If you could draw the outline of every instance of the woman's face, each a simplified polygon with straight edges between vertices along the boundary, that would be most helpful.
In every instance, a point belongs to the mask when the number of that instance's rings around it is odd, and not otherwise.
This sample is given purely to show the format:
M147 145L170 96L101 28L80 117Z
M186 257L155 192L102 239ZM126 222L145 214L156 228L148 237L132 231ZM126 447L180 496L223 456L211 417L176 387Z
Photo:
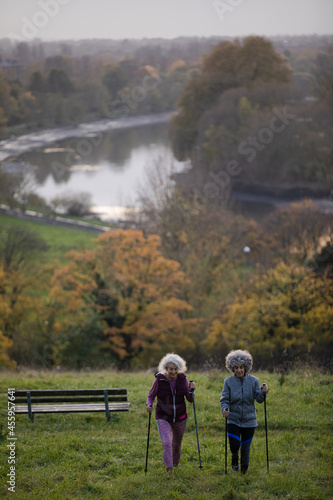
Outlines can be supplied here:
M245 374L245 368L243 364L236 364L233 369L234 374L238 377L241 378L243 378Z
M171 363L167 366L166 371L166 375L167 379L171 380L175 380L177 378L179 371L178 367L175 364Z

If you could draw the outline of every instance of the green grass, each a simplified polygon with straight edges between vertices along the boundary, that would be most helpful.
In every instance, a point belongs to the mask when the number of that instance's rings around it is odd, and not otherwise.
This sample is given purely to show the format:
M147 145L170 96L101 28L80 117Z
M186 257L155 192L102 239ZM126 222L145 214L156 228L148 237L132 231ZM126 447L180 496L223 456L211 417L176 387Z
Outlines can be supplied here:
M0 215L0 233L10 227L16 226L28 228L39 234L39 236L43 238L50 247L50 249L46 252L39 253L38 258L40 262L45 264L52 263L55 259L59 259L60 263L65 261L64 255L70 250L74 249L79 250L95 248L95 241L98 235L86 230L55 226L31 221L25 221L11 217Z
M123 373L111 371L69 372L62 373L25 371L20 373L2 372L0 391L6 394L8 386L18 389L127 387L131 406L129 412L113 414L111 422L107 423L104 414L35 415L35 422L31 423L26 415L16 415L16 499L69 499L73 498L120 499L242 499L246 500L271 499L304 499L311 500L332 498L332 376L306 370L293 372L285 377L284 383L280 385L281 377L265 372L255 374L261 382L265 381L270 386L267 407L270 472L266 472L264 405L257 405L259 426L256 431L251 451L251 461L248 474L244 476L231 472L228 463L228 474L224 475L224 421L221 416L219 400L225 372L189 373L189 377L197 382L196 409L203 470L199 470L198 453L192 405L188 409L189 417L183 442L181 463L174 479L167 479L162 461L161 445L154 419L151 426L148 471L144 475L148 418L145 408L145 400L154 376L146 373ZM9 470L6 426L2 433L0 498L10 497L11 492L7 491L6 478ZM1 395L2 422L6 423L7 395Z

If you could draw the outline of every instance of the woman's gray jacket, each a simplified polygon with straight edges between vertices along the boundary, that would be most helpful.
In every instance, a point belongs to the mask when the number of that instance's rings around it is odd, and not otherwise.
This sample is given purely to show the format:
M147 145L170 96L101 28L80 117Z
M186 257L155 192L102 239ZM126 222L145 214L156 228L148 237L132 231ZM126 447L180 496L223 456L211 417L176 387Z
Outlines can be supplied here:
M242 379L234 375L226 379L225 379L222 392L222 396L220 400L222 411L228 409L229 409L228 424L234 424L240 427L254 427L258 426L256 415L255 400L259 403L264 402L264 394L261 389L259 381L256 377L246 374Z

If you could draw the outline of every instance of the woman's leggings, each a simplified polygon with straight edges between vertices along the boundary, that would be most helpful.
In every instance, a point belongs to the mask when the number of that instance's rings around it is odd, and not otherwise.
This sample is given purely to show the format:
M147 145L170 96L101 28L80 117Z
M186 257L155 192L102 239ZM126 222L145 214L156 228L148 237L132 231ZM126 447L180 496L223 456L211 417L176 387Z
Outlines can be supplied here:
M163 459L165 467L169 467L178 466L180 460L181 452L181 445L183 436L185 431L186 423L186 419L184 419L174 423L170 423L165 420L159 419L157 421L157 427L161 438L163 449ZM172 442L171 439L171 430L172 432Z
M248 467L250 459L250 448L253 437L255 431L255 427L249 428L243 428L233 424L228 424L227 427L230 449L233 455L238 455L239 448L241 448L241 465L243 469Z

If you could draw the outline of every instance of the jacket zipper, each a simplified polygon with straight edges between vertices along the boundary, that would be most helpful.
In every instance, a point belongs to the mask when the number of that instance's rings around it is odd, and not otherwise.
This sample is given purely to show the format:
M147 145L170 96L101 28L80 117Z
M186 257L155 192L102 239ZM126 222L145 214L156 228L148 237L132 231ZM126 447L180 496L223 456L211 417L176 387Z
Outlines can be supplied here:
M175 423L176 417L176 406L175 399L176 391L176 387L174 393L173 391L170 383L166 378L164 379L160 379L167 381L169 384L170 389L172 393L173 401L173 412L174 414L173 419L173 423Z

